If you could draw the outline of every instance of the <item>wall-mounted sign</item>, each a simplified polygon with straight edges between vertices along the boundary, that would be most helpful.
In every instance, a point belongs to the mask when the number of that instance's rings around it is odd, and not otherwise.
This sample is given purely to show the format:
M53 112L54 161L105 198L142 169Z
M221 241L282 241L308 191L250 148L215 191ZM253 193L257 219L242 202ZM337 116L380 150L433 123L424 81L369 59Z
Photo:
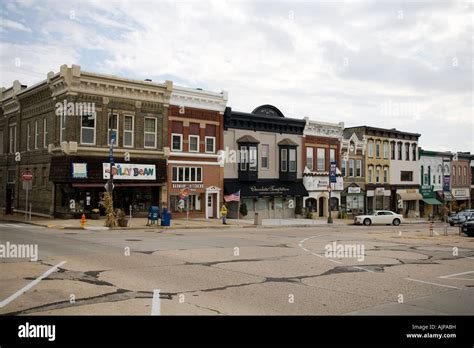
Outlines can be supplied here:
M113 167L113 178L119 180L156 180L156 166L153 164L140 164L120 163L116 163ZM110 179L110 163L103 163L103 179Z
M443 179L443 191L450 191L450 177L449 175L445 175Z
M469 199L469 189L465 188L467 189L453 189L452 192L453 196L457 199Z
M303 183L306 189L310 191L327 191L330 183L328 176L303 176ZM341 191L344 189L343 184L343 177L336 177L336 183L331 183L332 190L337 191Z
M375 195L378 196L383 196L385 192L385 188L379 188L381 187L375 189Z
M253 192L265 194L279 194L290 191L289 187L284 187L272 185L268 186L250 186L249 189Z
M87 163L72 163L72 177L77 179L78 178L87 178Z
M359 187L348 187L348 193L351 194L360 194L361 192L361 188Z
M330 170L329 174L330 180L331 183L335 183L337 182L336 177L336 161L331 161L330 164Z
M200 189L204 188L204 185L202 184L172 184L172 188L175 189L182 189L186 187L187 187L192 190L195 189Z

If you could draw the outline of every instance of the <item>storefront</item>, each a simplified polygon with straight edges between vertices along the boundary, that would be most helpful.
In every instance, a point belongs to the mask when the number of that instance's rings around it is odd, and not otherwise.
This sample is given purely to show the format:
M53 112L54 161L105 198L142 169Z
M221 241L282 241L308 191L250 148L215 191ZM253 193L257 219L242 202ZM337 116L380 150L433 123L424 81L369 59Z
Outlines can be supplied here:
M372 185L368 185L366 193L367 201L366 205L368 212L376 210L390 210L391 191L388 185L384 186L379 186L377 187Z
M343 180L338 169L337 172L336 183L332 183L329 185L329 178L328 174L324 175L320 175L316 172L312 172L305 170L303 177L303 184L307 191L309 196L304 198L304 206L307 213L314 213L319 217L328 217L329 186L331 188L331 211L336 212L340 210L341 204L341 193L344 187Z
M353 183L349 186L343 191L341 193L341 206L343 210L349 214L355 214L353 215L361 214L365 212L365 199L366 191L356 184Z
M470 194L469 196L470 190L470 188L465 187L467 188L453 188L452 190L452 194L457 210L461 210L466 209L469 207Z
M396 189L397 205L397 212L401 214L405 217L412 218L416 218L420 216L419 203L423 198L418 189L413 188L413 189Z
M50 179L54 184L54 215L58 217L77 217L84 212L88 214L93 209L98 208L102 215L106 212L102 202L106 184L110 177L110 164L105 162L105 158L99 157L62 156L52 158L51 162ZM125 210L128 215L130 208L135 216L146 216L149 205L163 206L163 188L166 182L166 160L160 160L151 161L143 159L133 163L115 163L113 170L113 190L114 208L120 208Z
M309 195L301 181L291 182L282 182L275 180L261 180L249 183L229 180L225 180L225 195L229 195L234 194L239 191L241 197L240 206L245 205L247 215L241 217L247 219L253 219L256 211L261 218L295 218L298 211L302 211L303 198ZM228 218L237 218L237 214L239 207L239 202L228 202Z
M433 185L424 185L420 187L419 192L422 196L422 200L420 202L420 207L419 205L420 213L420 217L438 216L442 214L441 208L443 203L438 200L436 192L433 189Z

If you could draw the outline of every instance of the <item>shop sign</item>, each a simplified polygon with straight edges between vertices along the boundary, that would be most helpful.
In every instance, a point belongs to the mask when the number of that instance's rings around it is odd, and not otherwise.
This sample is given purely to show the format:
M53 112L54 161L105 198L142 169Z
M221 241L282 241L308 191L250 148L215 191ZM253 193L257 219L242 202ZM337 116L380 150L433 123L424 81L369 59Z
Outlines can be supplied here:
M433 186L427 185L422 185L419 190L420 194L424 197L422 198L434 198L434 195Z
M119 180L156 180L156 166L153 164L138 164L120 163L116 163L113 167L113 178ZM103 163L103 179L110 179L110 163Z
M468 199L469 197L469 190L467 189L454 189L453 188L452 193L455 198L463 198Z
M383 196L385 192L385 188L376 188L375 191L375 195L378 196Z
M306 176L304 177L303 178L303 183L306 189L312 191L327 191L330 184L330 181L327 176L321 177L314 177ZM336 183L331 183L332 189L337 191L341 191L344 189L343 186L343 182L342 178L338 177L335 179L337 179Z
M443 191L450 191L450 177L449 175L445 175L443 179Z
M348 187L348 193L351 194L360 194L361 192L361 188L359 187Z
M192 190L205 188L203 184L172 184L172 188L175 189L182 189L186 187L187 187Z
M279 194L290 191L289 187L284 187L272 185L268 186L251 186L249 187L250 191L255 192L261 194Z
M87 178L87 163L72 163L72 178L79 179Z

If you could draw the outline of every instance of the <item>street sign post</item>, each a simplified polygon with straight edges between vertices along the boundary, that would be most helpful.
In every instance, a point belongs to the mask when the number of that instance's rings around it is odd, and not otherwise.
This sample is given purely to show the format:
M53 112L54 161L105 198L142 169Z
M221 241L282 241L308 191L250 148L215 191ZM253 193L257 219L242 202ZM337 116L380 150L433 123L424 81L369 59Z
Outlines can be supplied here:
M25 208L25 220L29 219L28 218L28 194L29 190L31 187L31 182L33 178L33 174L32 171L27 169L27 170L22 171L21 176L21 177L23 183L23 187L26 191ZM31 205L30 207L30 221L31 219Z
M332 183L336 183L337 182L336 175L336 161L331 161L330 164L329 177L328 196L328 220L328 224L333 223L333 221L331 213L331 187Z

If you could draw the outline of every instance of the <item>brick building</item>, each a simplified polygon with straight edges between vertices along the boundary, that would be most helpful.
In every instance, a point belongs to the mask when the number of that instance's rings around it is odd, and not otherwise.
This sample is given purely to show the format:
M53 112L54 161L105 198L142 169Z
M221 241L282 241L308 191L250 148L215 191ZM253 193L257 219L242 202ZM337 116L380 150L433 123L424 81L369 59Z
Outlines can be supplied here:
M458 152L453 155L453 159L451 162L451 191L453 199L453 205L457 206L458 209L463 208L470 208L471 170L471 154L468 152Z
M71 67L63 65L58 73L49 72L46 79L28 88L15 81L11 88L2 90L1 101L3 116L0 122L1 147L5 154L0 162L1 196L0 204L8 211L13 210L21 211L25 204L25 193L20 182L20 172L25 169L33 170L33 186L30 195L33 213L69 217L98 207L110 174L109 155L109 141L114 140L114 205L128 210L131 205L135 212L145 212L150 204L166 205L166 158L168 110L173 82L167 81L163 84L128 79L82 71L76 64Z
M168 137L170 148L168 163L168 182L169 208L175 218L180 218L188 216L194 218L218 218L220 214L220 209L223 199L223 184L224 178L223 167L220 162L218 153L223 149L223 117L227 100L227 92L216 93L195 89L174 86L172 93L168 119L169 130Z

